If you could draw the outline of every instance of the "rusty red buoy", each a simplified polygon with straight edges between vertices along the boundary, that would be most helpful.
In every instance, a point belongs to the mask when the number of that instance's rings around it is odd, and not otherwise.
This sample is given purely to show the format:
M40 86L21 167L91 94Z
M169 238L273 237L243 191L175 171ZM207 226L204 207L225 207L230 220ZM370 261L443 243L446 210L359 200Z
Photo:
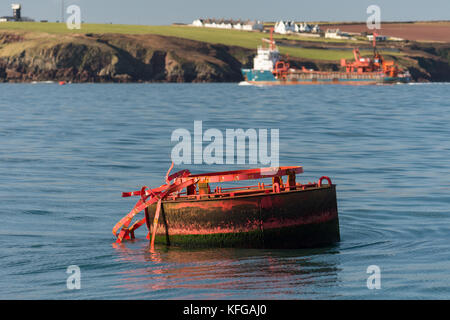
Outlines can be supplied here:
M305 184L296 183L296 174L303 173L303 168L299 166L266 168L197 174L192 174L187 170L183 170L169 176L170 170L166 175L166 183L154 190L144 186L141 190L123 193L122 197L139 196L139 200L131 211L114 226L113 233L117 238L117 243L135 238L135 230L146 223L152 249L155 243L185 247L235 247L258 248L298 248L328 245L340 240L336 193L336 186L331 183L331 179L324 176L317 182ZM237 181L261 179L271 178L272 184L259 184L254 186L220 187L211 188L210 184ZM131 225L132 220L142 210L145 217ZM327 180L328 184L322 184L322 180ZM285 183L282 176L287 176Z

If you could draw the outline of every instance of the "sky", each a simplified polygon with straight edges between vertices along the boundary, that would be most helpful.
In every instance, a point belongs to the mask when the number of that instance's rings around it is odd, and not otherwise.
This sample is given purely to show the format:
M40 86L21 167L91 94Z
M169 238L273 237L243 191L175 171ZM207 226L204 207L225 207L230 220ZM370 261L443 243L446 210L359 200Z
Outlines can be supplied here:
M381 21L439 20L450 20L450 0L325 0L220 0L125 0L0 0L0 16L7 15L12 15L11 3L22 3L22 15L38 20L56 21L61 19L61 1L65 2L66 7L73 4L78 5L81 9L82 20L87 23L108 23L154 25L168 25L175 22L184 23L190 23L197 18L212 18L255 19L265 21L287 20L304 21L366 21L368 16L366 10L369 5L375 4L381 8Z

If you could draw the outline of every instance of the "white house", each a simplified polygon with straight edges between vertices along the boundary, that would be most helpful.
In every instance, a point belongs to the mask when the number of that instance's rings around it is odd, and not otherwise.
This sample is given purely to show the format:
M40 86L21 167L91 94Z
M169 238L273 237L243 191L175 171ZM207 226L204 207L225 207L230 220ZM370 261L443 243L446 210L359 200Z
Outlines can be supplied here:
M227 29L231 29L233 28L232 23L232 21L230 20L223 20L219 23L221 24L218 24L218 28Z
M376 37L376 41L386 41L387 39L387 37L382 35L377 35ZM369 41L373 41L373 35L367 35L367 37Z
M282 21L277 22L274 27L274 32L276 33L283 34L299 32L300 31L300 27L293 21L286 21L280 20Z
M205 19L204 26L205 27L216 28L217 26L216 22L214 20L208 19L206 21Z
M345 33L343 33L338 29L327 29L327 30L325 33L325 38L340 39L353 39L351 36Z
M317 24L313 26L305 22L299 25L299 32L308 33L317 33L317 34L321 32L321 30L319 26Z
M240 20L234 21L236 20L228 20L220 19L222 20L210 19L197 19L192 22L191 26L202 27L214 28L229 29L241 30L250 31L263 31L264 27L263 22L259 21L248 21L244 23Z
M389 37L389 40L392 41L405 41L405 39L397 37L391 37L393 36Z
M299 32L311 32L312 29L310 25L304 22L303 24L300 24L299 28Z
M242 22L240 20L236 22L233 24L233 29L240 30L242 30L243 26Z
M263 31L264 27L263 23L260 21L248 21L242 26L242 30L249 31Z
M321 31L320 27L316 24L311 30L312 33L320 33Z
M202 19L197 19L193 21L191 25L193 26L200 27L204 27L204 20Z
M275 33L286 34L286 27L284 21L280 21L276 23L275 22L274 31Z

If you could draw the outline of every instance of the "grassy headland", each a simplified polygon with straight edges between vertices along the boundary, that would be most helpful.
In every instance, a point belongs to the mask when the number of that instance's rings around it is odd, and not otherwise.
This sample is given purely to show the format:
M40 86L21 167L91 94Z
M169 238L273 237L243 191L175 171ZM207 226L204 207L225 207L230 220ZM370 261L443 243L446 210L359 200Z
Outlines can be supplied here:
M45 23L31 22L17 23L11 22L0 24L0 31L7 30L42 32L54 34L105 34L109 33L124 34L150 34L180 38L215 44L221 44L229 46L237 46L250 49L254 49L261 44L261 38L268 38L269 34L265 33L231 30L207 28L202 28L186 26L150 26L128 25L98 24L83 24L81 30L69 30L64 23ZM341 58L350 59L353 57L352 52L344 52L341 50L325 49L319 48L315 49L307 48L286 48L280 45L280 52L283 54L288 54L293 57L322 60L340 60ZM330 44L335 43L339 44L346 43L354 45L368 44L359 40L319 39L290 35L282 35L274 34L274 40L280 40L285 39L289 40L300 41L324 42ZM370 54L369 50L363 54Z
M240 81L239 69L243 66L249 67L257 46L261 44L261 38L269 38L268 33L180 26L152 26L97 24L83 24L81 30L69 30L64 23L10 22L0 24L0 78L11 81L43 80L47 78L62 78L73 81ZM279 35L274 35L281 53L290 57L294 65L304 64L309 67L325 70L338 70L340 59L353 59L352 47L360 47L362 55L371 55L370 42L361 40L336 40L304 37L297 35ZM424 48L416 43L381 43L378 50L387 58L396 60L399 64L410 69L419 78L432 80L433 76L425 67L433 70L435 57L441 59L442 46L438 48L432 45ZM148 73L159 69L158 74L146 75L143 70ZM442 70L443 59L438 64ZM34 73L44 68L45 72ZM69 57L76 52L77 56Z

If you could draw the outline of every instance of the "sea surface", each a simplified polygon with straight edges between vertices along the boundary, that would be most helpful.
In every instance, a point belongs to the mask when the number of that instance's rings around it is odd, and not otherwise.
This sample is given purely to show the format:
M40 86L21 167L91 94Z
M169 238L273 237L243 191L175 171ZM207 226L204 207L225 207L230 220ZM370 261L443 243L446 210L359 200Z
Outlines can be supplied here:
M450 299L450 84L397 85L391 86L311 86L255 87L232 84L74 84L63 86L55 84L0 84L0 299ZM302 165L305 172L297 178L301 182L316 181L322 175L330 176L337 189L341 242L327 248L294 250L209 249L193 250L159 247L152 254L145 236L145 226L137 231L137 240L116 247L111 230L115 223L132 208L137 198L121 198L121 192L137 190L144 185L155 187L160 186L171 163L172 131L182 127L193 133L194 120L203 120L203 131L214 127L224 132L227 128L280 129L280 165ZM174 170L187 168L195 173L253 167L249 165L204 165L177 165ZM67 267L77 265L81 272L80 290L67 289ZM368 267L374 265L380 268L381 289L368 289Z

